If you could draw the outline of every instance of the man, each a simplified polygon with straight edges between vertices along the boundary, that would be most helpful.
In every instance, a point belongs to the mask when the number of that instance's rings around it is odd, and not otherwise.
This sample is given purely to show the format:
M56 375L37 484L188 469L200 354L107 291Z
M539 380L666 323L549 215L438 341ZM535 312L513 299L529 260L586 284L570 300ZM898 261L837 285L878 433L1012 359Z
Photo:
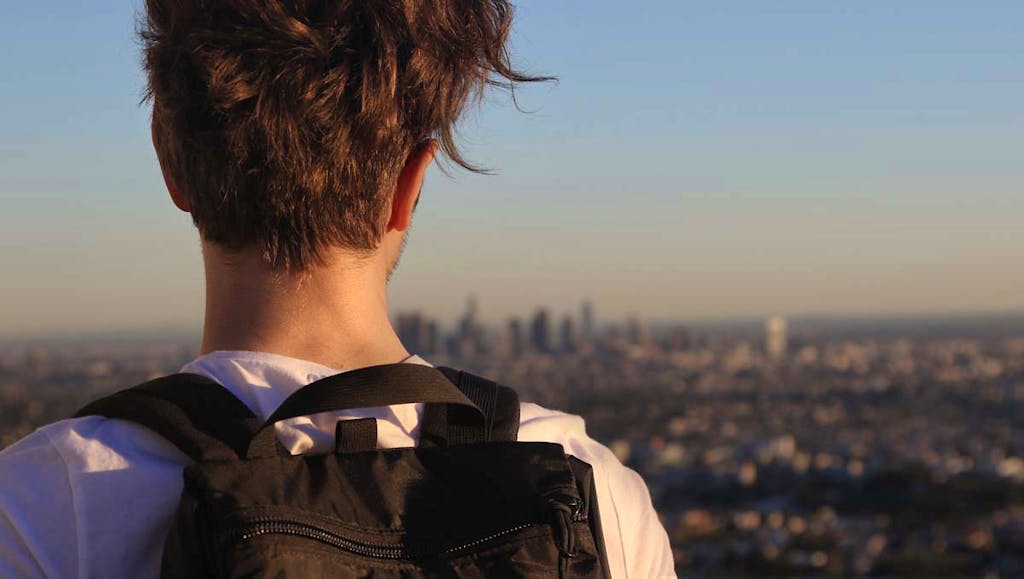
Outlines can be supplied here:
M405 242L426 170L439 150L468 168L456 147L452 130L465 105L489 84L541 80L518 73L510 65L505 48L512 12L506 0L290 0L149 0L142 34L153 109L153 140L172 201L181 210L190 213L200 233L206 276L206 312L201 355L181 371L206 375L226 387L264 421L290 393L315 380L350 369L395 362L428 364L405 350L388 320L386 285ZM151 577L158 573L164 540L181 492L181 472L188 459L166 440L134 423L94 416L50 424L0 453L0 577ZM581 418L523 403L519 441L553 441L593 466L612 576L645 578L673 574L669 545L642 480L586 435ZM379 448L414 446L424 405L406 404L382 408L328 413L278 423L277 436L291 453L329 452L338 419L372 416L377 419Z

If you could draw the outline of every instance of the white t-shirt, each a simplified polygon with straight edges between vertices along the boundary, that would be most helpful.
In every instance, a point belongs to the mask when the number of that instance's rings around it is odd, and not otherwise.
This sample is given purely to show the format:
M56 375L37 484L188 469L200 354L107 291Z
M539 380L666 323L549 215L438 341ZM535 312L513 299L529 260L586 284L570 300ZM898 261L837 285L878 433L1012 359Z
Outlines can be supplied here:
M60 421L40 429L0 453L0 577L158 577L164 541L181 495L183 466L189 461L178 449L154 433L134 423L95 416ZM613 577L646 578L675 575L667 534L659 521L642 478L618 461L609 449L586 436L583 418L523 403L518 440L561 443L568 452L593 466L608 558ZM185 366L181 371L206 375L226 387L264 421L288 395L310 382L340 372L312 362L265 353L221 351L202 356ZM423 404L405 404L379 408L343 411L287 420L275 425L278 438L292 454L333 450L335 423L342 418L376 417L379 449L415 446ZM415 355L405 362L427 364Z

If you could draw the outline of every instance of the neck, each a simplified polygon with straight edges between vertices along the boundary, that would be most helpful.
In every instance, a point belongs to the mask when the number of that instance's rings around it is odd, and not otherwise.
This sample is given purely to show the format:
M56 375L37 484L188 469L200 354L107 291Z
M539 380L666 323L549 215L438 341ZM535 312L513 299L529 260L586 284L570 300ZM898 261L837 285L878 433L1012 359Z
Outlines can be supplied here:
M312 361L332 368L349 369L401 361L409 355L395 333L387 314L387 267L381 259L339 255L326 261L330 264L300 274L269 270L254 252L229 252L204 242L203 253L206 271L206 311L201 354L219 350L242 350L272 353Z

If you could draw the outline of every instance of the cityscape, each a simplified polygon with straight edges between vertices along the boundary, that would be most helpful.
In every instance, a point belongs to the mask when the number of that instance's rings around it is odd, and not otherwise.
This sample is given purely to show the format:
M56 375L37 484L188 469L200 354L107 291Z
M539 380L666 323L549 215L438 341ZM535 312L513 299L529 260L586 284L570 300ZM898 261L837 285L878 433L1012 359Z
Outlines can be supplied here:
M517 388L522 399L584 416L588 432L644 477L670 538L679 574L684 577L1024 577L1024 391L1024 315L918 319L804 319L779 317L715 324L601 319L594 304L584 301L576 315L555 316L547 307L497 325L483 323L478 301L471 297L457 322L445 325L421 312L398 312L393 321L408 349L435 363L463 367ZM195 341L178 337L0 341L0 447L5 447L45 423L65 418L92 398L178 369L196 355Z

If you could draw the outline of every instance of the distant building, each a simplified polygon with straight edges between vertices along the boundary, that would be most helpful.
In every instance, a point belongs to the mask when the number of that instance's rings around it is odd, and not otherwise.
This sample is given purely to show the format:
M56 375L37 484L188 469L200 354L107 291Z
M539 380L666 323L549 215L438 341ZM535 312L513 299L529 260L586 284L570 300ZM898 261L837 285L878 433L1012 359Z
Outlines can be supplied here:
M439 336L439 327L436 321L427 319L419 312L405 312L398 315L396 326L396 331L400 339L407 350L415 354L428 355L439 353L440 349Z
M560 327L560 351L566 353L571 353L577 351L578 347L577 339L573 322L571 316L566 315L562 320Z
M513 318L508 321L505 340L506 351L507 355L513 358L518 358L522 356L525 350L525 342L522 322L517 318Z
M534 351L542 353L550 353L552 350L551 346L549 312L545 309L540 307L535 314L530 327L530 346Z
M407 312L398 314L396 330L400 340L408 351L416 353L428 353L425 348L426 344L425 335L425 325L423 317L420 312Z
M663 349L667 351L684 351L691 347L691 337L689 332L685 326L677 325L670 328L664 335L661 341Z
M768 319L765 323L765 351L768 357L774 360L780 359L784 357L788 349L787 326L785 318L779 316L775 316Z
M478 305L476 297L472 295L467 298L466 312L458 323L455 339L457 343L455 349L460 359L470 359L483 352L483 330L478 321Z
M581 340L584 344L592 343L595 337L595 316L593 304L588 300L583 303L581 310L581 332L580 336Z
M429 320L418 312L407 312L398 315L398 319L395 325L395 329L402 344L410 351L415 354L426 356L439 353L440 349L439 336L440 331L435 320Z
M629 345L634 346L648 345L650 336L645 325L635 316L631 316L627 321L626 334L626 338Z
M466 312L460 320L458 326L458 332L460 339L464 339L474 340L476 336L478 326L477 322L478 308L476 296L470 295L467 300Z
M423 335L424 341L419 352L425 355L432 355L440 352L440 329L437 320L429 320L425 326Z

